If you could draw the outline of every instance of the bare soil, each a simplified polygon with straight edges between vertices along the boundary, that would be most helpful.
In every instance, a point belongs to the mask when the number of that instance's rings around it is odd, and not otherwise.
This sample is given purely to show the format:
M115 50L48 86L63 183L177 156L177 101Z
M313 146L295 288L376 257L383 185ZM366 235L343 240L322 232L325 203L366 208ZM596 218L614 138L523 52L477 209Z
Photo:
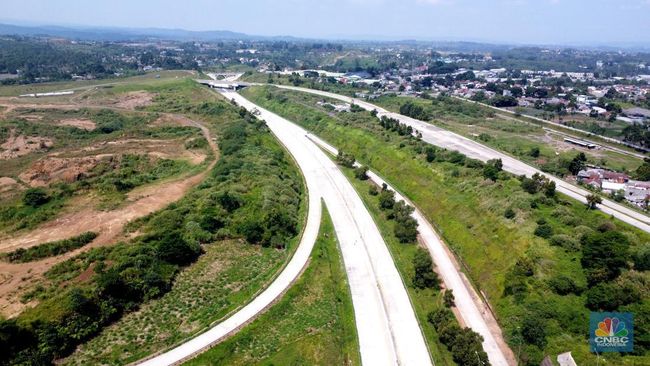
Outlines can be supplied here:
M62 120L57 124L64 126L69 126L74 127L88 131L93 131L96 127L96 123L88 119L64 119L66 120Z
M116 107L125 109L134 110L139 107L144 107L152 104L153 99L155 95L154 94L142 91L138 91L125 94L120 96L115 103Z
M47 186L53 182L61 182L72 183L85 177L89 171L90 171L103 161L111 160L113 157L109 155L94 156L75 158L69 158L47 157L37 161L28 169L19 175L20 180L33 187L42 187Z
M18 236L0 237L0 252L9 252L19 248L27 248L47 242L70 238L87 231L95 231L100 235L87 246L60 256L48 258L35 262L20 264L0 262L0 315L7 317L17 316L25 309L36 305L35 300L25 304L20 301L22 295L42 281L44 273L54 265L95 247L110 245L128 237L123 232L123 227L129 222L164 208L169 204L180 199L193 187L202 182L216 162L216 159L201 174L138 188L128 194L127 204L113 211L100 211L95 209L90 197L79 198L57 219L43 224L36 229ZM32 165L34 176L25 176L25 180L37 184L55 179L72 179L90 168L101 155L92 157L60 158L52 155ZM123 152L131 147L139 146L139 152L148 146L153 149L148 153L163 156L168 152L159 145L170 141L154 140L122 140L90 148L90 150L115 149ZM216 144L212 139L209 130L201 124L181 116L169 115L167 118L176 123L200 128L216 156L218 152ZM188 151L182 148L183 154L190 154L194 161L203 161L206 157L201 153ZM179 141L172 141L168 148L169 153L179 155ZM13 184L8 179L2 179L5 185Z
M7 160L26 155L33 152L46 150L53 146L53 141L48 138L33 136L16 135L14 130L12 130L8 139L0 147L0 160Z

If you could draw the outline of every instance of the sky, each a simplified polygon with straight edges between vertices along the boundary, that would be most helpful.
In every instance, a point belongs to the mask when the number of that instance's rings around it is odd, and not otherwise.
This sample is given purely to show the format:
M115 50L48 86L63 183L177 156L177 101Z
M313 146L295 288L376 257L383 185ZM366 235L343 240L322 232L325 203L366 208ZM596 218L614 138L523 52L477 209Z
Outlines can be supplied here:
M650 0L109 0L1 0L0 21L17 24L128 27L180 28L190 30L227 30L255 35L274 36L283 35L312 38L343 39L408 39L493 42L522 44L555 44L610 45L625 44L650 45Z

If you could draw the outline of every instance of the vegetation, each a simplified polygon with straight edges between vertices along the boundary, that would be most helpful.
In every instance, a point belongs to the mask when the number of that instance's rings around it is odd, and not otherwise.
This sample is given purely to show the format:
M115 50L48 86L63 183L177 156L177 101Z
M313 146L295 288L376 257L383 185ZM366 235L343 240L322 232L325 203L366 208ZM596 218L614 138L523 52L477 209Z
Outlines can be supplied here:
M135 222L128 228L141 234L126 243L91 250L55 266L45 274L51 284L37 296L41 301L37 306L22 313L18 318L2 321L1 347L12 351L2 353L0 363L26 363L49 364L54 359L67 355L79 344L95 336L107 325L138 308L141 304L160 297L169 291L179 271L192 263L204 252L203 246L217 240L232 238L252 238L251 243L283 248L298 231L302 189L300 177L283 150L273 139L264 124L251 115L241 116L224 101L215 101L211 104L218 113L206 112L201 116L223 132L219 136L222 157L207 179L182 199L165 209ZM85 271L90 272L90 281L70 281Z
M331 220L325 210L323 216L319 237L312 253L308 268L277 304L273 305L269 310L232 337L217 345L185 364L192 365L224 365L276 364L289 365L298 364L321 365L356 365L360 363L353 309L345 272L338 249L336 237Z
M618 231L630 241L627 253L643 253L644 243L650 241L648 234L611 218L597 210L585 210L584 205L555 192L551 185L541 179L532 179L523 184L521 179L501 172L497 181L484 178L482 165L458 153L432 147L419 141L416 136L409 136L386 130L370 113L328 115L315 104L318 99L305 94L253 87L245 91L246 96L275 112L295 121L339 148L348 152L390 181L418 206L434 225L445 241L456 254L474 285L485 294L492 305L508 342L517 353L522 364L538 364L546 353L552 355L571 350L578 363L595 364L595 356L589 353L586 340L589 311L597 304L610 305L597 296L617 285L624 289L631 286L647 294L647 272L641 271L644 255L626 254L626 264L609 288L598 287L591 303L587 301L587 270L581 263L585 237L600 230ZM609 291L618 311L632 311L642 319L648 318L648 306L643 298L623 296L623 291ZM634 355L608 359L612 364L648 361L647 343L640 342ZM386 207L390 206L389 192L372 196L365 185L357 190L369 202L368 209L379 211L380 197ZM396 253L408 250L409 245L398 244L398 249L389 244L399 269L405 266ZM547 239L533 234L538 226L550 228L551 234ZM503 207L510 207L516 215L509 219L504 217ZM280 104L275 97L278 93L285 100ZM641 266L632 265L633 258L638 258ZM573 285L562 279L572 278ZM540 329L532 329L533 321ZM364 182L352 181L356 186Z
M22 263L34 261L45 258L60 255L82 247L91 242L99 235L94 232L85 232L76 237L42 244L25 249L21 248L3 255L3 259L13 263Z

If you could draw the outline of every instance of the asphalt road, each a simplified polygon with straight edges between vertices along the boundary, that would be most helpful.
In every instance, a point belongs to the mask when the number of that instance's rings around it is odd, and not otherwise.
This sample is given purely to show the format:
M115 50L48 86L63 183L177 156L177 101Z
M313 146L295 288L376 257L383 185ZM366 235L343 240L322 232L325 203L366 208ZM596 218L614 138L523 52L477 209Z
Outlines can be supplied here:
M145 361L143 365L167 365L176 364L197 354L231 334L253 319L283 294L297 278L307 262L316 237L320 220L321 198L326 204L331 215L341 250L351 292L362 363L366 365L432 365L426 344L403 283L377 227L357 193L333 161L315 144L307 138L307 132L290 122L255 105L236 93L227 91L220 91L229 100L233 100L250 111L259 110L258 117L264 120L275 135L285 146L297 162L306 179L310 202L307 227L296 253L287 266L271 285L250 303L227 319L199 336L168 351Z
M471 285L457 267L455 262L438 235L417 206L412 216L418 223L418 229L422 243L424 243L431 255L446 288L453 290L457 309L463 324L481 335L484 340L482 345L488 356L491 366L505 366L516 363L514 356L504 340L498 324L481 299L475 292ZM389 189L395 191L395 197L397 201L404 201L411 206L416 207L389 184L374 172L368 171L369 179L379 186L385 183ZM338 150L321 139L313 135L309 135L310 139L332 154L338 154Z
M422 133L422 139L430 144L452 150L456 150L472 158L484 161L497 158L503 160L503 169L517 175L531 176L536 173L542 174L556 183L557 191L580 201L586 204L586 197L592 193L556 177L546 174L535 168L510 156L483 145L472 140L422 121L388 111L380 107L362 100L328 92L298 87L275 85L280 88L310 93L355 104L367 110L378 110L378 117L385 116L397 119L401 122L411 126L416 130ZM644 214L607 199L603 199L603 203L598 206L600 210L642 230L650 233L650 217Z

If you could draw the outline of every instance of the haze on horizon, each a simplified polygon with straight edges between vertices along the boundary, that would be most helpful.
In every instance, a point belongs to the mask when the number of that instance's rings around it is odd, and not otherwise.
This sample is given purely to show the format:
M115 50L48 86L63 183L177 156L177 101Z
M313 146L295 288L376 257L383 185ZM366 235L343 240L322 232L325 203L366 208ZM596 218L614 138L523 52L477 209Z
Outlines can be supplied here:
M192 0L181 1L173 0L107 0L88 1L66 0L4 0L0 21L33 25L63 25L142 28L178 28L190 30L226 30L264 36L285 35L300 37L338 39L409 39L499 42L506 43L608 45L625 44L650 45L650 0L403 0L399 1L381 0Z

